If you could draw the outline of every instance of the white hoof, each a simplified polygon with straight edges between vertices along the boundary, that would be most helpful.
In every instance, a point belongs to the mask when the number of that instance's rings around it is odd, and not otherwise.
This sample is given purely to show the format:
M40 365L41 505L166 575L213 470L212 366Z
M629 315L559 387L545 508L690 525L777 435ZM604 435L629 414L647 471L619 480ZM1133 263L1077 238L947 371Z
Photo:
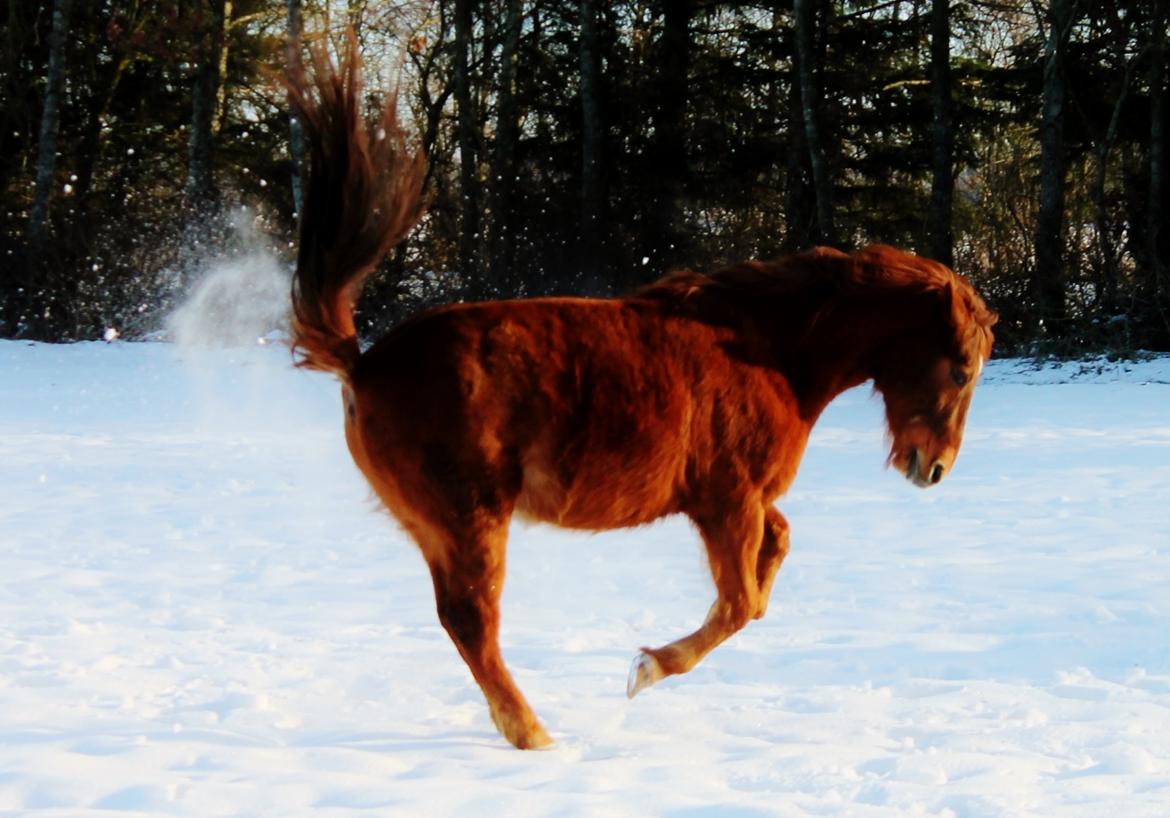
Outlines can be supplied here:
M663 675L655 658L651 655L644 651L640 651L633 661L627 681L627 696L631 699L641 691L651 686L661 679Z

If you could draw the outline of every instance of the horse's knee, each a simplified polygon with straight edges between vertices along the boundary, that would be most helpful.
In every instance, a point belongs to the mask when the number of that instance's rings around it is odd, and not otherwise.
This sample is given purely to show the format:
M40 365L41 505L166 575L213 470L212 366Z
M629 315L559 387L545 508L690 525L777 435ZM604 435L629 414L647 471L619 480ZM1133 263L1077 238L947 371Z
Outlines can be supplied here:
M759 606L755 604L746 603L742 605L733 608L728 619L728 625L733 632L743 629L753 617L753 615Z
M744 594L738 594L733 596L721 598L717 601L708 619L714 619L724 631L731 633L741 630L753 617L758 605L754 595Z

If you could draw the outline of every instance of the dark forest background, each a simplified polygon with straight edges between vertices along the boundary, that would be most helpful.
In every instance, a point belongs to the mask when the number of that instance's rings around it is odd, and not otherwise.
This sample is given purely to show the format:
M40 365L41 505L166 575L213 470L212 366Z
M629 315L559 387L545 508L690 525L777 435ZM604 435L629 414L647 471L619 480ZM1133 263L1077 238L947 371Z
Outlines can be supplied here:
M299 198L301 138L271 73L313 41L356 29L367 64L371 112L393 87L429 160L429 215L379 273L362 302L363 326L372 333L435 301L559 293L618 294L678 266L703 270L743 258L773 256L819 243L851 249L873 241L899 245L948 263L971 278L1000 313L1000 352L1065 354L1170 349L1170 172L1167 168L1167 0L871 0L783 0L779 2L475 0L427 2L272 0L6 0L0 25L0 336L63 340L100 337L111 326L129 337L150 333L212 260L244 251L241 221L290 260Z

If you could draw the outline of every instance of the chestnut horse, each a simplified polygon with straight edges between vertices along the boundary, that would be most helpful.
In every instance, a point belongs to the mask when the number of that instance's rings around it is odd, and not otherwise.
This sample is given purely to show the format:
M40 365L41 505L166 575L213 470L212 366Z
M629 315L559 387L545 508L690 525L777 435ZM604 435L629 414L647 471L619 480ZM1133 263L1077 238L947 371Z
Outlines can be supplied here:
M445 306L413 317L362 353L353 323L353 304L366 277L421 216L422 157L407 150L392 101L372 135L363 124L360 68L352 43L337 69L320 49L313 54L313 77L292 73L289 91L311 146L311 170L293 289L292 337L301 366L333 373L341 380L347 447L379 499L416 541L432 575L439 619L482 689L499 732L517 748L540 748L552 743L505 667L497 640L509 521L514 514L571 528L597 531L643 524L674 513L691 518L705 544L717 596L701 628L673 642L639 652L627 683L630 697L668 675L684 673L753 618L763 617L775 575L789 549L789 525L772 504L792 483L814 422L835 395L871 379L884 400L892 445L888 461L918 487L935 485L955 463L974 386L991 348L994 316L966 280L939 264L884 246L871 246L850 256L824 247L771 262L749 261L706 275L680 271L621 299L543 298Z

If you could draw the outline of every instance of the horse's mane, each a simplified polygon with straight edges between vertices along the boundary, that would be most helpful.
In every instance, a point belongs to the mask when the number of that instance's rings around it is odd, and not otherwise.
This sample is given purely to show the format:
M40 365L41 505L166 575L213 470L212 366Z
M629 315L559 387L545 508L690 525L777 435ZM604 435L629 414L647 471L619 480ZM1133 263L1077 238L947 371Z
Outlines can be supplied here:
M822 293L829 299L889 293L923 294L936 292L941 296L950 290L954 297L957 318L985 336L986 348L990 349L990 330L997 318L965 277L937 262L885 245L870 245L852 254L825 247L816 247L804 252L769 261L752 260L738 263L707 274L684 271L673 272L637 291L640 297L687 301L705 293L739 294L749 298L766 299Z

